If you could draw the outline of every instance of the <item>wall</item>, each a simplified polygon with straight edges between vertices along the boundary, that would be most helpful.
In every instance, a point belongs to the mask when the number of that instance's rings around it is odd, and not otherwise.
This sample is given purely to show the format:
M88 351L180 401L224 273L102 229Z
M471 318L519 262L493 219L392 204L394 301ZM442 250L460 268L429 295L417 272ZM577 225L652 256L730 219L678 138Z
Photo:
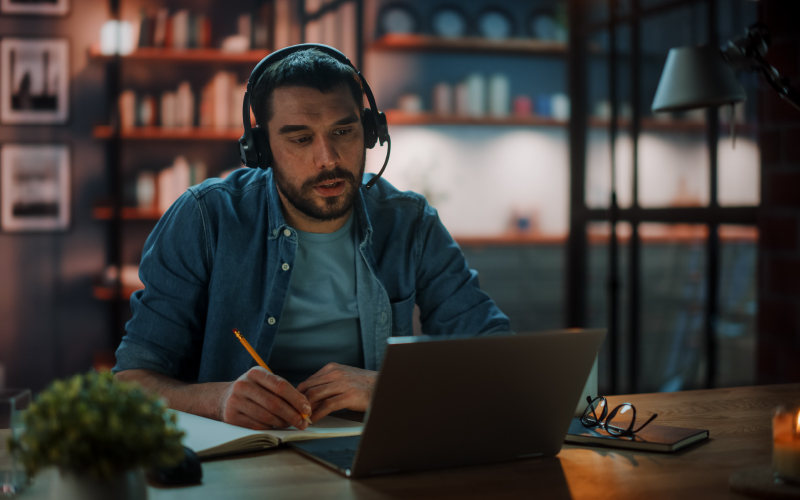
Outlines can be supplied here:
M72 165L72 222L68 231L56 233L0 233L0 362L5 368L7 386L21 386L38 390L55 377L86 370L91 365L94 351L109 347L107 331L109 318L107 306L93 299L91 293L92 277L101 271L105 262L105 225L91 218L91 202L107 192L103 143L91 138L91 127L106 117L103 66L88 60L88 47L96 38L102 24L108 17L107 0L71 0L71 11L66 17L0 16L0 36L49 37L67 37L70 41L70 107L68 124L55 126L37 125L0 125L0 146L9 143L64 143L70 145Z
M800 382L800 270L800 112L784 101L762 79L760 97L760 135L762 170L762 202L759 220L760 239L759 254L759 303L758 380L762 383ZM797 21L800 17L800 3L790 0L771 0L760 2L760 19L771 29L772 41L767 60L796 86L800 83L800 31L797 27Z

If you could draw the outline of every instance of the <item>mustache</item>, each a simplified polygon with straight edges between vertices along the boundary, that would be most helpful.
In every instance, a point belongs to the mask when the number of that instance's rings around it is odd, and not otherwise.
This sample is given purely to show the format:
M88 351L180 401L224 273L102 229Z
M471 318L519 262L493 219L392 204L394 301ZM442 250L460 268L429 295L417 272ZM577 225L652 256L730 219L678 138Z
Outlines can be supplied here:
M321 173L315 178L307 180L303 185L303 190L308 190L313 189L313 187L319 184L336 179L342 179L348 183L355 184L356 182L354 175L350 172L339 167L335 167L334 169L325 171Z

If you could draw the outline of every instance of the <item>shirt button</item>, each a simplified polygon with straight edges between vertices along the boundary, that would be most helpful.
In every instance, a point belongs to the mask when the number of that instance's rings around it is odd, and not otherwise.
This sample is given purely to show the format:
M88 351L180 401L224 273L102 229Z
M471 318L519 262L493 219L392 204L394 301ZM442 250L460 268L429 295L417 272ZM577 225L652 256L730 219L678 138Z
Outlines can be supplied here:
M281 266L283 271L288 271L290 267L288 263L285 263Z
M284 231L284 235L288 237L291 236L292 233L291 232L289 229L285 229Z
M268 322L270 325L274 325L276 322L275 318L274 317L270 317L269 319L268 317Z
M381 323L384 324L386 323L388 318L386 312L382 312L381 315Z

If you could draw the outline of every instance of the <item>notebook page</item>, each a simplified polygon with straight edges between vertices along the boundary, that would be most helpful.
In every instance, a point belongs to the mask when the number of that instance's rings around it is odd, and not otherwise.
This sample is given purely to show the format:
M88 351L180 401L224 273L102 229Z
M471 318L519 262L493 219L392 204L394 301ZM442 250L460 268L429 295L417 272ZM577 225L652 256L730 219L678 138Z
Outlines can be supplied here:
M178 427L186 433L183 444L199 454L206 450L219 447L232 441L243 440L251 436L272 436L282 441L287 441L360 434L363 424L330 416L324 418L304 431L295 428L265 431L252 430L218 421L178 411L169 410L178 415Z

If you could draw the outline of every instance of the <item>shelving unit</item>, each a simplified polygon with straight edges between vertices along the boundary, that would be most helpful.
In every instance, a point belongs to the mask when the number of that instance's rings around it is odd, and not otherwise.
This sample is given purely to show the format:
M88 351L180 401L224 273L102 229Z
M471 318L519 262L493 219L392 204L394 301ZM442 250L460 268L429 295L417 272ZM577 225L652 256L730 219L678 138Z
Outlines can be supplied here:
M229 52L214 48L195 48L179 49L150 47L138 48L125 56L102 54L97 43L87 49L91 63L105 66L109 115L107 123L95 125L91 136L106 143L109 193L102 201L98 200L92 210L92 218L108 224L108 266L116 266L121 269L124 264L123 258L127 223L152 224L163 215L158 208L146 209L123 205L124 182L123 177L123 163L128 158L124 148L139 148L159 145L164 151L155 154L173 155L171 147L186 148L190 140L195 146L200 141L219 147L232 147L242 134L241 128L222 129L197 127L184 128L140 127L121 129L119 122L118 97L126 85L126 77L136 80L135 72L152 65L153 83L168 88L177 83L175 75L183 72L159 72L169 66L185 68L195 77L206 72L210 76L221 69L230 70L243 67L251 68L271 52L265 49ZM109 302L112 311L111 323L112 347L120 340L127 302L138 286L129 286L120 281L110 282L98 276L91 292L96 299ZM119 0L109 1L112 18L119 19L121 9ZM242 13L254 8L252 4L239 2ZM266 0L263 4L270 4L273 0ZM211 42L218 46L219 40ZM211 172L220 166L214 165ZM176 147L169 142L176 141ZM133 170L140 167L134 164Z

